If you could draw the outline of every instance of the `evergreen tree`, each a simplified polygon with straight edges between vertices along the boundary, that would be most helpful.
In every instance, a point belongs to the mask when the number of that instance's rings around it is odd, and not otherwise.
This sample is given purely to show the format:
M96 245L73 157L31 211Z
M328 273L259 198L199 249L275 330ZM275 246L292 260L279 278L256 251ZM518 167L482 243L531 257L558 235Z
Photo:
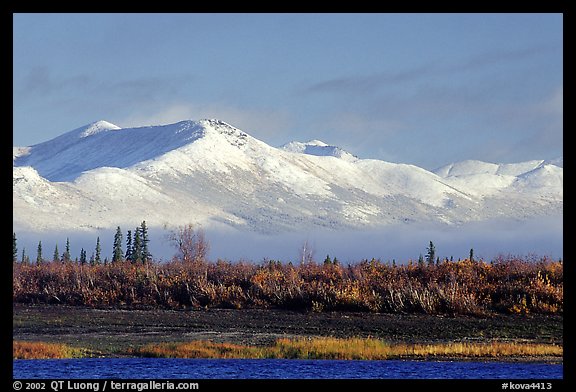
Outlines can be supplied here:
M333 261L333 265L339 265L339 259L338 261L337 257L334 257Z
M426 258L429 265L434 265L434 262L436 258L436 252L435 247L432 241L430 241L429 246L427 249L427 253Z
M65 251L63 254L62 258L62 262L68 262L71 260L70 251L70 245L69 238L67 238L66 243Z
M473 259L474 261L473 256L474 258L473 253L473 248L471 248L470 251L469 255L469 259L472 263Z
M18 253L17 244L17 240L15 232L13 232L13 262L15 262L17 261Z
M93 264L100 264L101 262L101 250L100 239L98 235L95 251L95 255L93 258Z
M37 258L36 260L37 264L41 264L43 260L42 255L42 244L40 240L38 245L37 252Z
M143 260L142 255L142 241L141 236L140 229L138 226L135 230L134 234L133 243L132 255L133 261L134 263L138 263L142 261Z
M133 262L133 256L132 252L133 248L132 241L132 234L131 230L128 230L127 233L126 245L126 249L125 260L128 261Z
M86 251L82 248L81 247L80 256L80 260L79 260L82 265L86 264L87 260L86 255Z
M53 255L53 262L56 262L60 260L60 257L58 247L58 243L57 245L56 243L55 248Z
M123 254L122 247L122 233L120 227L118 226L114 237L113 248L113 255L112 262L117 262L122 261Z
M95 265L96 264L95 260L95 256L94 251L91 255L91 256L89 261L91 265Z
M25 253L25 248L23 248L22 251L21 261L22 263L26 263L27 261L27 257Z
M419 267L423 267L424 265L424 259L422 254L420 254L418 260L418 265Z
M145 220L144 222L143 220L140 227L141 245L142 261L145 262L149 261L151 259L151 255L149 251L148 245L149 241L148 235L148 231Z
M328 265L332 264L332 261L329 255L327 255L324 261L325 266L326 265Z

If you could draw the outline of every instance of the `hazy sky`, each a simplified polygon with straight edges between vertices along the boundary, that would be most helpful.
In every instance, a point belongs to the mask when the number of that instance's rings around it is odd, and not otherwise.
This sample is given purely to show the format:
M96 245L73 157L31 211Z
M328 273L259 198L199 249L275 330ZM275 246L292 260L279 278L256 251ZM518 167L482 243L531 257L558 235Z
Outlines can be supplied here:
M319 139L342 147L360 157L415 164L430 169L458 160L477 159L494 162L513 162L532 159L550 159L563 155L563 14L521 14L15 14L13 20L13 122L14 145L23 146L43 142L80 126L103 119L122 127L164 124L186 119L219 118L276 147L292 140Z

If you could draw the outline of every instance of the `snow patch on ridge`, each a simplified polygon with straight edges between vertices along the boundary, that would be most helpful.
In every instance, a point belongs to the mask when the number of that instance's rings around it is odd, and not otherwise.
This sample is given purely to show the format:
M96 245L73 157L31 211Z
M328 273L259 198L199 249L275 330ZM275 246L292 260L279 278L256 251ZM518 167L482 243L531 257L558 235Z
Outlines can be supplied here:
M80 134L80 138L91 136L104 131L117 130L121 129L121 128L113 124L103 120L101 120L88 125Z

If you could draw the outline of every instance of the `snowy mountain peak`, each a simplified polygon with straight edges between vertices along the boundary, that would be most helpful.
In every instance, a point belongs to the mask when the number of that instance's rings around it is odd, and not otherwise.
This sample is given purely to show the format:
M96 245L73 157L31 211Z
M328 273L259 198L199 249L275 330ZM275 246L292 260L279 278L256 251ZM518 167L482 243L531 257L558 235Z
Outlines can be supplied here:
M316 140L289 143L277 149L218 119L204 119L199 121L187 120L172 124L121 129L105 121L99 121L63 134L57 138L29 147L13 147L14 226L30 228L59 228L66 222L67 227L110 227L143 219L159 225L166 221L176 225L191 222L229 226L270 233L315 227L341 229L398 223L437 221L447 223L458 223L508 217L519 219L539 215L561 214L563 202L563 180L562 157L551 161L536 160L510 164L500 164L469 160L450 164L433 172L411 165L391 163L373 159L358 159L341 148Z
M311 140L305 143L306 145L315 146L328 147L328 144L327 144L322 141L315 139L313 140Z
M291 152L317 156L330 156L342 159L351 162L355 162L358 158L339 147L330 145L315 139L304 143L295 141L287 143L281 147L283 150Z
M541 160L533 160L516 163L492 163L475 160L466 160L446 165L434 170L434 173L443 178L456 177L462 177L480 175L509 176L518 176L532 171L540 167L547 165L552 165L562 167L563 162L563 158L562 157L549 161Z
M214 127L223 127L235 129L238 129L233 126L223 121L218 119L213 118L211 119L202 119L197 122L201 124Z
M204 128L208 133L211 131L215 131L217 135L221 135L227 143L236 147L241 147L247 144L248 139L257 140L252 138L247 134L239 129L223 121L216 119L204 119L198 121L198 124Z
M237 147L244 146L249 139L248 135L240 130L220 120L211 119L198 121L186 120L172 124L131 128L120 128L106 121L98 121L66 133L46 142L35 145L26 149L13 149L13 161L15 166L32 166L44 177L51 181L72 181L84 172L103 167L127 168L151 160L157 159L170 152L178 150L202 140L202 146L225 144Z
M90 124L84 127L83 131L81 131L80 136L81 138L86 137L105 131L113 130L117 130L121 129L121 128L109 122L102 120L95 122Z
M223 121L216 119L205 119L198 121L198 124L202 125L203 127L213 129L224 135L233 136L244 138L248 136L246 133L235 127Z

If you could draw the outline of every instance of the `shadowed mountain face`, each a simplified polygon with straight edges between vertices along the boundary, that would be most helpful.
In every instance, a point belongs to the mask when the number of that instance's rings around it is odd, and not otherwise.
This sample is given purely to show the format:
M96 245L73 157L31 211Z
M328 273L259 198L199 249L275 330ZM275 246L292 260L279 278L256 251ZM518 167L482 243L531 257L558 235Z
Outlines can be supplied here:
M168 125L122 129L104 120L73 130L47 142L28 147L13 147L14 227L29 230L113 228L117 225L145 220L151 225L199 223L208 226L230 226L262 233L275 233L322 227L340 230L383 226L394 223L437 222L452 224L506 218L521 220L538 216L561 215L563 206L563 171L561 158L552 162L537 160L513 164L497 164L475 161L451 163L432 172L415 166L358 158L342 149L316 140L305 143L293 142L279 148L273 147L220 120L181 121Z

